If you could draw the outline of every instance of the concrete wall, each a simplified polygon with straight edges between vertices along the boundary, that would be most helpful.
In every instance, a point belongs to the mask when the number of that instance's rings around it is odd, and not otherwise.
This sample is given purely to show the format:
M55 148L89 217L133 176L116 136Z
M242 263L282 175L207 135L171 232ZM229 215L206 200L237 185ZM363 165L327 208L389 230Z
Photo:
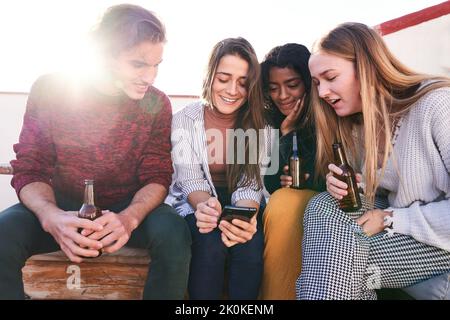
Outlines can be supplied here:
M5 163L15 158L12 146L18 141L23 119L23 115L25 110L26 102L28 95L23 93L0 93L0 163ZM0 211L5 208L17 202L17 198L14 191L10 185L11 176L4 175L0 175ZM194 96L170 96L173 110L174 113L193 101L198 99Z
M450 76L450 14L449 14L386 35L384 38L389 47L400 60L410 67L420 72ZM17 142L22 123L22 119L26 104L27 94L17 93L0 93L0 163L9 161L15 157L12 149L12 145ZM9 184L11 176L0 176L0 210L16 202L16 197L14 191ZM193 96L171 96L171 100L174 112L178 111L189 103L197 99Z
M389 47L398 58L408 66L417 71L432 74L450 76L450 13L438 18L386 35L384 38Z
M5 163L14 158L14 153L12 149L12 145L17 142L21 127L22 121L27 95L23 94L0 94L0 163ZM0 175L0 211L8 206L17 202L17 199L14 191L10 185L11 176L4 175Z

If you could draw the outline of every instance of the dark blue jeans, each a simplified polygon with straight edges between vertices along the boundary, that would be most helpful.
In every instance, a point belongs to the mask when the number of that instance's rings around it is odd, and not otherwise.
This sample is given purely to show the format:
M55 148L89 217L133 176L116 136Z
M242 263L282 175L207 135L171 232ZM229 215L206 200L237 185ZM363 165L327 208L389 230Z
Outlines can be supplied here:
M237 244L229 248L225 246L221 239L221 231L217 228L206 234L201 234L196 225L196 217L192 214L185 217L191 231L192 239L192 254L188 290L190 299L194 299L217 300L223 298L225 274L227 272L228 283L226 284L228 289L226 293L229 299L236 300L242 300L257 299L260 287L263 269L263 258L264 240L262 227L262 223L260 218L264 208L265 201L261 207L258 214L258 220L257 231L251 240L243 244ZM229 204L229 198L227 194L219 190L219 199L222 205Z
M136 248L148 249L151 259L148 276L144 290L143 299L183 299L186 292L191 252L190 253L191 238L189 230L184 220L168 205L162 204L152 211L132 234L126 246ZM43 230L39 221L34 214L21 204L17 204L0 213L0 299L25 299L21 270L31 255L52 252L60 250L59 246L51 235ZM58 206L64 210L77 211L82 204L58 197ZM119 212L128 206L129 200L107 208L114 212Z

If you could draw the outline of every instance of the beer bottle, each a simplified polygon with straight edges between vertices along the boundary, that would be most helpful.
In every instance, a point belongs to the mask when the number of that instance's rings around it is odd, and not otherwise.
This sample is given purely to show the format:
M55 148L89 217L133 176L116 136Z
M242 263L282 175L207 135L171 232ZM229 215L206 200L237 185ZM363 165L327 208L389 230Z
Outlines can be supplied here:
M101 216L101 209L95 206L94 195L94 180L85 180L85 187L83 204L82 205L78 212L78 218L88 219L92 221ZM103 253L99 250L99 256ZM82 231L81 227L78 232ZM93 258L91 257L85 257L88 258Z
M78 217L81 218L92 220L92 221L101 216L101 210L95 206L94 195L94 180L85 180L85 187L83 204L80 209L78 213Z
M333 143L333 148L335 163L343 172L342 175L333 174L337 179L347 184L347 195L339 200L339 205L341 209L346 212L351 212L356 211L362 207L361 201L356 180L355 174L353 168L348 164L346 156L343 147L341 143Z
M293 179L292 188L300 189L300 188L305 182L304 176L303 175L301 171L301 160L299 157L298 153L297 134L295 131L293 134L293 151L291 156L289 160L289 169L290 175Z

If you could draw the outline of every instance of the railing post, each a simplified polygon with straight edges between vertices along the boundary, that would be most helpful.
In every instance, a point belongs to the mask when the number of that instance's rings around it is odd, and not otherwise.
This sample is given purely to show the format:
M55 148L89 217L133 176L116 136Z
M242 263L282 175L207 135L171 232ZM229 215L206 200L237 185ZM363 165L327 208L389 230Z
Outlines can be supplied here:
M10 175L13 174L13 169L9 163L0 163L0 174Z

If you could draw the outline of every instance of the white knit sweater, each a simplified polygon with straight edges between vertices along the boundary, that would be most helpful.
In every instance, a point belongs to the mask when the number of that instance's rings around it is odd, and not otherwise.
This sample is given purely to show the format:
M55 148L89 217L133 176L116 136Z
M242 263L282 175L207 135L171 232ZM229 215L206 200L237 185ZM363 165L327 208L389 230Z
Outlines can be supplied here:
M388 191L388 198L390 206L387 210L393 210L393 232L409 235L421 242L450 251L450 88L443 88L432 91L421 98L401 120L394 141L394 155L389 158L384 176L379 186Z

